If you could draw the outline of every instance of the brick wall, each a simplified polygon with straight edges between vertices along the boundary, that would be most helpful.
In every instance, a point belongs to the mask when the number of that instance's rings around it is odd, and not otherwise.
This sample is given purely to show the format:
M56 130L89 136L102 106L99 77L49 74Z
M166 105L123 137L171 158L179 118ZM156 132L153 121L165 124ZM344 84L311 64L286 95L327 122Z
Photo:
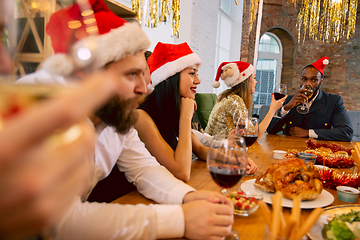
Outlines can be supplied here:
M288 94L294 94L299 87L300 73L303 67L314 62L322 56L329 56L330 62L324 71L325 79L321 87L322 91L341 95L344 100L344 104L347 110L360 110L360 98L358 97L360 88L360 5L358 8L356 31L354 37L347 42L343 40L336 44L333 43L327 44L310 40L306 37L305 42L298 43L298 34L296 28L296 22L297 10L287 5L285 0L264 0L262 25L261 26L261 34L267 32L271 32L277 35L282 42L283 50L283 65L281 81L288 85ZM253 63L256 22L252 30L249 35L250 1L246 0L246 9L244 13L242 34L241 60Z

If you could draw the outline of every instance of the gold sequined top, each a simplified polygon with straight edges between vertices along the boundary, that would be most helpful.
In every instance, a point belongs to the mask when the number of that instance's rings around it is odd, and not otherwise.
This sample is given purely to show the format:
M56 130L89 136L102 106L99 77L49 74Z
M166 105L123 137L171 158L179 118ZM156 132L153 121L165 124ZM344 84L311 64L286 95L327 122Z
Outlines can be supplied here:
M230 132L235 128L233 121L233 115L236 109L239 109L244 117L248 115L246 106L242 98L238 95L233 93L227 97L222 99L221 101L216 103L211 112L209 118L208 123L205 129L205 133L212 135L210 136L219 135L223 137L227 137Z

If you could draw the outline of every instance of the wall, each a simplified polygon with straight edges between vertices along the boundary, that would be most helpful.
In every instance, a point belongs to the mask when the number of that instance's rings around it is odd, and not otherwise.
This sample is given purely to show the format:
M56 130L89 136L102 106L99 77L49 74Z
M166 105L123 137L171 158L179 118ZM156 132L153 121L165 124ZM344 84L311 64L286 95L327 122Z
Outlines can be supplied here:
M214 90L211 85L211 84L214 79L214 68L218 68L215 65L215 52L216 44L217 28L219 5L219 0L193 0L193 8L192 31L192 38L190 44L194 52L198 54L201 59L203 63L199 70L199 77L202 82L198 87L198 92L213 92Z
M356 96L359 94L360 82L360 49L360 8L358 5L357 23L355 36L347 42L343 40L336 44L335 43L327 44L310 40L306 37L305 42L298 43L298 34L296 28L296 20L297 10L287 5L285 1L277 0L265 0L264 5L263 18L261 28L261 34L269 31L275 34L281 39L284 49L283 59L282 82L287 84L289 94L294 94L299 87L300 73L303 67L314 62L322 56L329 56L330 62L325 71L325 80L321 87L322 91L341 95L344 100L344 104L347 110L360 110L360 99ZM241 60L252 63L253 57L256 24L254 24L253 29L248 35L249 17L249 11L244 12L243 31L241 54ZM250 9L250 1L246 0L246 9Z

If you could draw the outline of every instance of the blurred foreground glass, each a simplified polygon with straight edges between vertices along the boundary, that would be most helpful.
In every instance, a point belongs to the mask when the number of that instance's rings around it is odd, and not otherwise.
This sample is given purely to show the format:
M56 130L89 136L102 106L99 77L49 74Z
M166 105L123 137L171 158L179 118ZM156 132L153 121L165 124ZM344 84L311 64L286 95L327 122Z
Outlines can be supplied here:
M94 70L94 60L96 59L98 43L97 39L98 32L97 23L92 10L89 0L76 0L72 1L66 0L26 0L18 1L0 0L0 41L5 47L13 61L14 67L12 74L4 74L0 72L0 83L13 82L19 78L39 69L42 62L53 54L52 44L49 35L47 34L46 27L51 15L56 11L68 7L76 2L81 16L78 20L72 20L67 22L67 26L74 32L73 41L68 41L64 40L62 44L64 49L68 49L66 55L78 71L87 71Z
M34 107L42 101L45 101L49 99L64 96L68 92L69 88L65 87L61 87L34 85L6 84L2 84L0 87L0 132L6 127L7 121L11 121L12 118L16 117L24 111L30 108ZM55 147L61 146L63 144L67 144L77 139L83 133L82 124L76 124L66 129L56 129L51 136L48 137L47 142Z
M233 187L239 182L246 171L247 163L245 140L241 137L231 135L227 138L223 138L217 135L211 141L207 157L207 167L214 181L221 187L221 191L225 198L228 191L227 189ZM231 234L225 238L228 240L239 239L239 234L236 230L232 230Z

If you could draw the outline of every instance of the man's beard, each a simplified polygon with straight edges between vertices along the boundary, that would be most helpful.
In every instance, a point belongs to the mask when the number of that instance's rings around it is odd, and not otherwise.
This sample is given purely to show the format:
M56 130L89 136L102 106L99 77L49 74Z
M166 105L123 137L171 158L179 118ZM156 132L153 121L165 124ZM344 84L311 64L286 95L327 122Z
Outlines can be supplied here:
M138 96L138 97L126 100L121 99L119 96L113 96L102 108L96 112L96 115L106 124L115 128L118 133L124 134L128 132L132 126L136 123L138 116L136 110L136 106L144 101L144 96Z

